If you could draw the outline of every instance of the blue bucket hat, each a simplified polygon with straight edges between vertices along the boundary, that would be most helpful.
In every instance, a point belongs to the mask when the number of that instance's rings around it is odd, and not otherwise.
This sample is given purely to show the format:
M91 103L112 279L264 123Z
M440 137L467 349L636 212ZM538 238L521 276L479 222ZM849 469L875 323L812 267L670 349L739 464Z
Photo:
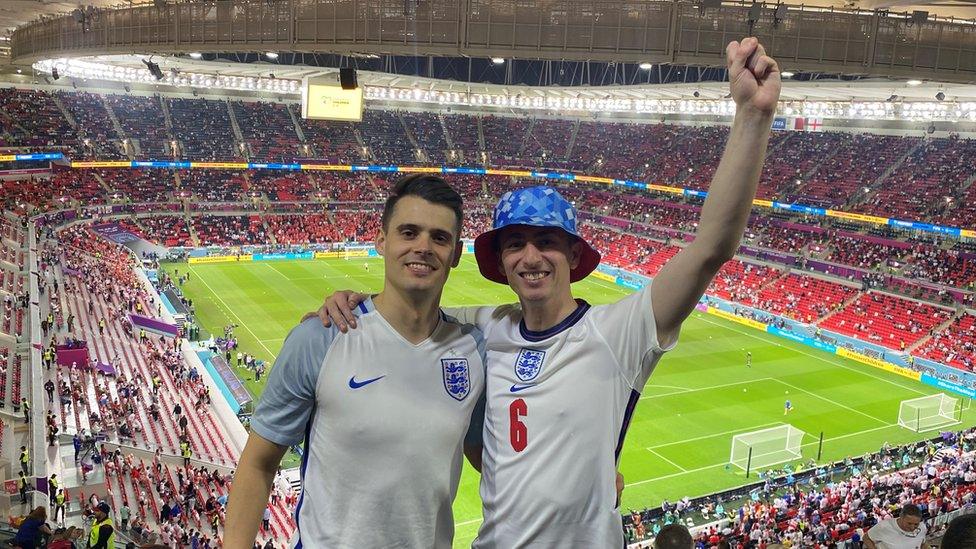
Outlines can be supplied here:
M557 227L577 239L583 247L579 263L570 273L570 282L576 282L583 279L595 269L601 258L600 254L581 237L577 230L577 209L553 188L546 186L535 186L507 192L501 198L495 208L494 213L493 229L478 236L475 241L475 253L480 272L486 279L503 284L508 284L507 278L500 268L500 258L496 238L499 231L510 226Z

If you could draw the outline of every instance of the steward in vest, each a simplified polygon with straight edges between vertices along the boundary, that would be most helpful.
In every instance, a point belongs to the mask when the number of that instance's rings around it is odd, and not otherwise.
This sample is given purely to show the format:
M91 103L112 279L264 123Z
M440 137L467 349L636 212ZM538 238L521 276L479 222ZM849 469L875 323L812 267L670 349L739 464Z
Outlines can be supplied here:
M110 508L106 502L100 502L95 510L95 520L92 526L87 547L89 549L115 549L115 533L113 524L111 518L109 518Z

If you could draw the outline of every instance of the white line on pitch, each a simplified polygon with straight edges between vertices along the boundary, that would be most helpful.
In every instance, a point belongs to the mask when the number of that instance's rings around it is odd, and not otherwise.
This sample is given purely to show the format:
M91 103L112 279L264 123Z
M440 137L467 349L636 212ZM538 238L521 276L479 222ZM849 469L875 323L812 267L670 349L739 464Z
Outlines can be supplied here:
M653 395L643 396L638 400L642 400L656 398L678 394L682 394L694 392L697 392L733 386L758 382L764 381L775 380L774 378L768 377L754 379L724 384L704 387L691 389L687 389L683 391L672 392L659 395Z
M687 474L699 472L714 468L727 466L727 461L715 464L688 470L684 472L675 473L664 475L627 484L624 486L629 487L672 478ZM882 426L828 438L823 439L826 442L847 438L876 431L899 426L896 424L887 424ZM819 439L800 445L803 446L811 446L819 443Z
M678 469L683 472L687 472L687 470L681 466L662 455L651 448L647 448L647 450L656 456L660 458Z
M888 422L876 417L823 396L779 379L774 379L774 381L798 391L805 393L815 398L817 398L830 403L834 405L848 410L883 424L887 424Z
M766 424L721 432L672 442L655 445L647 448L648 450L681 444L730 434L755 430L758 430L783 424L783 422L774 422Z
M889 384L923 395L929 394L911 387L900 384L888 379L876 375L867 369L854 368L840 362L830 359L825 356L812 354L801 349L797 349L788 347L777 341L775 336L769 336L769 339L761 337L755 333L751 333L737 328L713 321L707 317L708 313L702 313L698 318L704 321L717 326L722 327L761 341L791 350L791 351L806 355L857 373L866 375ZM872 368L872 367L865 365L865 368Z
M278 269L271 264L267 263L265 264L281 276L287 280L293 280L290 278Z
M223 306L227 312L234 316L237 320L239 325L249 332L254 339L265 349L272 358L276 358L276 356L262 341L233 310L209 284L206 280L197 273L195 273L194 267L189 267L190 271L194 272L199 279L208 289L213 295Z

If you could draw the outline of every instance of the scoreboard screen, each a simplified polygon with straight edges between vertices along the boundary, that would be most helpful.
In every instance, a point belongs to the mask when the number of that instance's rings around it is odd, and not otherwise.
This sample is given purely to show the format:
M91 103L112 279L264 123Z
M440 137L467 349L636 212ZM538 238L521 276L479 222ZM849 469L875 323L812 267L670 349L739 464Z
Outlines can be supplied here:
M363 110L363 88L359 87L349 90L343 89L335 82L306 80L303 87L302 100L302 117L308 119L336 120L361 122Z

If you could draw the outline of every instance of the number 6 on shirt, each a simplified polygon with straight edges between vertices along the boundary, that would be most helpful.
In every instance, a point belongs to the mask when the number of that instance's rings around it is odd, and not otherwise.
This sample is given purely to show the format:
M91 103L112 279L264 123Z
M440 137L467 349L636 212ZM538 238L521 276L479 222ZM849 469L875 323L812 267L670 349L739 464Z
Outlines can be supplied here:
M523 399L516 399L511 403L509 411L510 413L510 438L513 449L517 452L523 451L527 444L527 426L519 419L527 415L527 405Z

